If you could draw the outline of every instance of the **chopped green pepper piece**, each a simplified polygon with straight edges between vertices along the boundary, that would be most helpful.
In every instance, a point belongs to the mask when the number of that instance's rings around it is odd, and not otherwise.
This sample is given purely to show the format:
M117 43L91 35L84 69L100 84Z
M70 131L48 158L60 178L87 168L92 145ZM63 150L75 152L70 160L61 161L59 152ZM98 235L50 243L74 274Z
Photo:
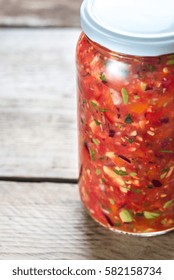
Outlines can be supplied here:
M96 174L97 176L101 174L101 170L100 169L96 169Z
M122 88L121 91L123 99L123 103L125 104L129 104L128 103L129 96L127 90L124 88Z
M115 203L113 199L109 199L110 202L113 206Z
M161 224L165 225L166 223L166 219L163 219L161 222Z
M169 59L171 60L168 60L166 64L169 65L173 65L174 63L174 59Z
M105 74L101 73L100 75L100 79L104 82L108 81L106 79L106 78Z
M161 215L159 213L153 212L144 211L144 217L147 219L153 219L158 217Z
M166 172L160 175L160 179L164 179L166 175Z
M132 221L133 219L131 214L129 210L125 209L121 210L121 212L119 213L120 219L121 217L122 222L127 223L133 222Z
M134 172L130 172L132 173L128 174L132 177L136 176L138 174Z
M90 102L92 106L96 109L98 107L96 103L92 101Z
M90 156L93 161L95 161L95 151L91 149L89 149Z
M174 199L168 201L164 204L163 208L166 209L167 208L172 204L173 200Z
M95 122L98 127L101 123L97 120L95 119L94 119Z
M94 144L99 145L99 141L97 139L93 138L92 140Z
M118 175L123 176L128 175L127 172L126 172L122 170L116 170L115 168L114 172Z

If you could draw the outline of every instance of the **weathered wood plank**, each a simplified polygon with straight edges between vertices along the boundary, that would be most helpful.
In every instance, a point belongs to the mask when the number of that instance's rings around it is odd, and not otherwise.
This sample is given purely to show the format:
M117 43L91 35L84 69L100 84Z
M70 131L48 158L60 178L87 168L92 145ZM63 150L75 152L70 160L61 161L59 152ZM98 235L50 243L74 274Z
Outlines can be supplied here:
M45 1L39 0L0 0L0 26L19 26L38 27L54 26L63 27L78 27L80 24L79 15L79 11L82 0L43 0Z
M107 230L98 225L86 214L80 202L77 187L71 185L59 184L32 184L27 183L23 184L15 183L0 182L0 259L95 259L111 259L115 260L120 259L174 259L174 232L162 236L150 238L140 238L123 235L118 235Z
M12 29L0 29L0 96L0 176L37 177L77 178L77 140L76 121L75 58L75 45L79 34L79 30L71 29L64 29L30 30L22 29L18 30Z

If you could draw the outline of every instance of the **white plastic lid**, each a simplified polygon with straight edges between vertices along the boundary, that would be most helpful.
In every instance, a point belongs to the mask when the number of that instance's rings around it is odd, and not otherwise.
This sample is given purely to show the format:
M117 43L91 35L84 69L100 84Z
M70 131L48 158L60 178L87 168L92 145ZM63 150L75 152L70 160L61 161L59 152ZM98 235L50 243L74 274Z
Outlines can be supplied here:
M84 0L81 7L81 25L84 32L91 40L113 51L124 54L140 56L155 56L174 53L174 0Z

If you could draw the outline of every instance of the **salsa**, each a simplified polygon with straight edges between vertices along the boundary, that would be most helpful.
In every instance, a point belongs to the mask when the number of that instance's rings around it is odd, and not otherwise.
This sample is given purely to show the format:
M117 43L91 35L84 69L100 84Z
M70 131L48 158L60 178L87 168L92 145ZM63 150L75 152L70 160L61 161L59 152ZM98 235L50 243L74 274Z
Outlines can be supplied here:
M79 39L77 47L77 70L78 92L79 155L80 163L79 184L81 199L92 217L101 224L113 230L137 234L146 233L164 232L174 228L174 54L157 57L143 57L129 56L113 53L88 39L83 32Z

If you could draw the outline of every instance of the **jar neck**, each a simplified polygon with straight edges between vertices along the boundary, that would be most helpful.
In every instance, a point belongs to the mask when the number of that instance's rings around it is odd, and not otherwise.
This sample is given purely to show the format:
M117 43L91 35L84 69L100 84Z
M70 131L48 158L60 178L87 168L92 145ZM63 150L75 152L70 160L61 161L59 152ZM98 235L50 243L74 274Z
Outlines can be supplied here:
M103 55L112 59L120 60L125 59L123 60L128 62L127 63L131 62L132 60L138 63L138 62L141 63L143 62L148 63L153 62L158 64L159 62L160 64L160 60L168 57L169 59L171 55L172 57L173 55L173 54L158 56L153 57L141 56L136 56L119 53L108 49L93 41L83 32L84 36L86 36L86 37L89 42L97 51Z

